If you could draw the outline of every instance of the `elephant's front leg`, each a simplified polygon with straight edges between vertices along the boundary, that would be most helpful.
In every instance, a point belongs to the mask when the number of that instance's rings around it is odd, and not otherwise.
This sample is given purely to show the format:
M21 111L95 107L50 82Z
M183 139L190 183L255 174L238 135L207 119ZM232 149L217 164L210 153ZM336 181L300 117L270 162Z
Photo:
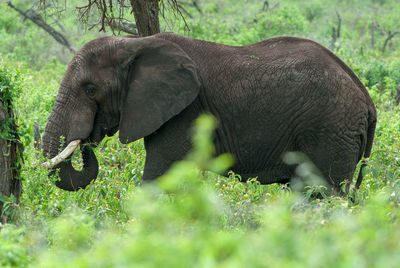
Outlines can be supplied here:
M150 181L155 179L159 177L165 173L171 166L175 162L183 159L189 150L188 146L181 146L186 142L176 137L173 141L171 141L163 136L159 136L158 132L144 138L146 153L146 158L143 176L143 181Z
M153 180L162 175L169 169L174 162L182 160L192 148L192 133L194 121L199 116L199 104L195 99L194 103L189 106L180 113L169 120L156 131L148 136L144 137L144 141L146 152L146 158L143 176L143 181L148 181Z
M150 181L155 179L164 174L171 166L174 162L182 160L187 154L192 146L190 137L188 134L188 129L171 128L171 125L167 124L152 134L144 138L144 142L146 151L146 158L143 176L143 181Z
M158 152L153 150L150 150L146 149L146 156L145 165L143 173L143 181L147 181L145 182L151 181L159 177L165 173L171 166L173 162L166 159Z

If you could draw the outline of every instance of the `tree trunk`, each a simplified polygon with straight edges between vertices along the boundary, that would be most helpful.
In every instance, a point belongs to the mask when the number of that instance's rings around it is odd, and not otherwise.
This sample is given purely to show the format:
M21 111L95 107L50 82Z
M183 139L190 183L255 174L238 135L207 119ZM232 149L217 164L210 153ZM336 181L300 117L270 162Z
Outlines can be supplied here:
M21 143L20 143L16 125L14 120L14 116L10 102L5 96L6 94L10 94L7 89L0 93L0 169L0 193L1 199L7 203L7 206L13 206L18 203L21 192L21 185L20 172L23 148ZM0 216L1 214L0 222L5 222L8 216L12 216L13 211L5 211L9 207L5 207L3 202L0 201Z
M131 4L133 8L134 15L139 34L139 36L143 37L155 34L160 32L160 27L158 13L159 15L159 0L131 0Z

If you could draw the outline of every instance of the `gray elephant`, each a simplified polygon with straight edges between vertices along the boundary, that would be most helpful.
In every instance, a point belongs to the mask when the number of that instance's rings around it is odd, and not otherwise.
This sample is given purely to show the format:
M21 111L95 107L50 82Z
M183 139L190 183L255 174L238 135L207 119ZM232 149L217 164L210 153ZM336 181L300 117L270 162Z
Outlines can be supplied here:
M163 174L173 162L183 158L191 148L190 130L195 119L202 113L210 113L216 117L219 123L214 140L217 154L231 153L236 161L232 170L244 178L255 177L263 184L288 182L293 175L294 167L285 164L282 159L284 152L299 151L305 153L318 168L332 188L339 190L343 181L351 182L357 163L364 157L370 156L376 122L376 109L366 89L350 68L326 48L310 40L292 37L277 37L247 46L231 46L198 40L171 33L161 33L150 37L138 38L127 36L101 38L88 43L74 56L64 76L43 137L44 154L55 158L46 164L53 169L60 168L60 179L55 185L66 190L75 190L86 187L98 174L98 163L91 146L98 144L105 135L111 136L118 130L121 143L129 143L144 137L146 156L143 180L151 180ZM69 155L80 141L84 166L81 172L73 169ZM65 137L65 144L72 142L61 156L56 156L61 147L60 136ZM363 179L360 175L357 185Z

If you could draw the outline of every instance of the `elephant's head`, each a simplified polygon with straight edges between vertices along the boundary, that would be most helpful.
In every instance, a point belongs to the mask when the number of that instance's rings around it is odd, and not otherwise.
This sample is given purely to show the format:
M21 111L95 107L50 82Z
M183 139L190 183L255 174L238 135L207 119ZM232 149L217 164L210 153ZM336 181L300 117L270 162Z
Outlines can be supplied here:
M105 135L111 136L119 129L119 135L121 142L128 143L148 135L155 131L167 121L186 107L196 98L200 85L195 65L189 56L177 44L153 36L144 38L122 37L106 37L89 42L74 56L62 80L56 100L46 126L43 141L44 153L46 157L55 157L63 145L65 146L71 142L77 140L81 142L82 156L84 165L81 171L76 170L71 166L70 156L64 156L65 160L56 162L50 173L53 173L56 168L60 168L60 181L56 182L57 187L67 190L75 190L86 187L91 181L97 177L98 169L98 163L95 155L91 148L100 142ZM64 143L59 141L64 137Z

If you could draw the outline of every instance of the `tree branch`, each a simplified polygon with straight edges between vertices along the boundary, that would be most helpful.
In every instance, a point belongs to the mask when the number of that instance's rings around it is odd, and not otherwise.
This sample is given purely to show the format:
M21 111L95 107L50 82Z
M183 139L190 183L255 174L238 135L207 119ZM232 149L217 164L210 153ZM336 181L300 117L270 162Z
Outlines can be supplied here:
M121 31L134 35L138 35L138 30L135 23L134 23L127 21L120 21L112 20L112 21L108 23L112 30L116 30Z
M7 4L12 8L18 12L21 16L30 20L38 26L45 30L45 31L49 34L59 43L64 46L68 48L68 50L75 54L76 53L76 49L71 46L71 45L66 38L52 27L45 22L40 14L31 9L29 9L25 12L24 12L20 9L14 6L11 2L12 1L8 1Z
M382 48L382 52L385 52L386 48L386 47L388 43L395 35L400 34L400 31L396 31L392 33L391 31L388 31L388 35L386 39Z
M78 18L85 26L89 25L89 18L97 20L96 22L90 25L89 29L99 26L100 27L99 31L106 31L106 26L109 26L113 29L117 29L128 33L135 34L137 31L139 35L144 36L160 32L159 22L158 19L160 13L165 19L163 10L165 5L168 4L172 12L183 20L186 29L188 27L179 5L177 0L97 0L86 0L84 5L75 7L78 11ZM136 31L131 27L125 27L125 20L127 12L134 14L136 23ZM191 0L192 4L201 14L201 10L196 0ZM48 0L39 0L44 9L46 9ZM95 16L92 16L93 11L97 13ZM57 2L62 0L52 0L50 1Z

